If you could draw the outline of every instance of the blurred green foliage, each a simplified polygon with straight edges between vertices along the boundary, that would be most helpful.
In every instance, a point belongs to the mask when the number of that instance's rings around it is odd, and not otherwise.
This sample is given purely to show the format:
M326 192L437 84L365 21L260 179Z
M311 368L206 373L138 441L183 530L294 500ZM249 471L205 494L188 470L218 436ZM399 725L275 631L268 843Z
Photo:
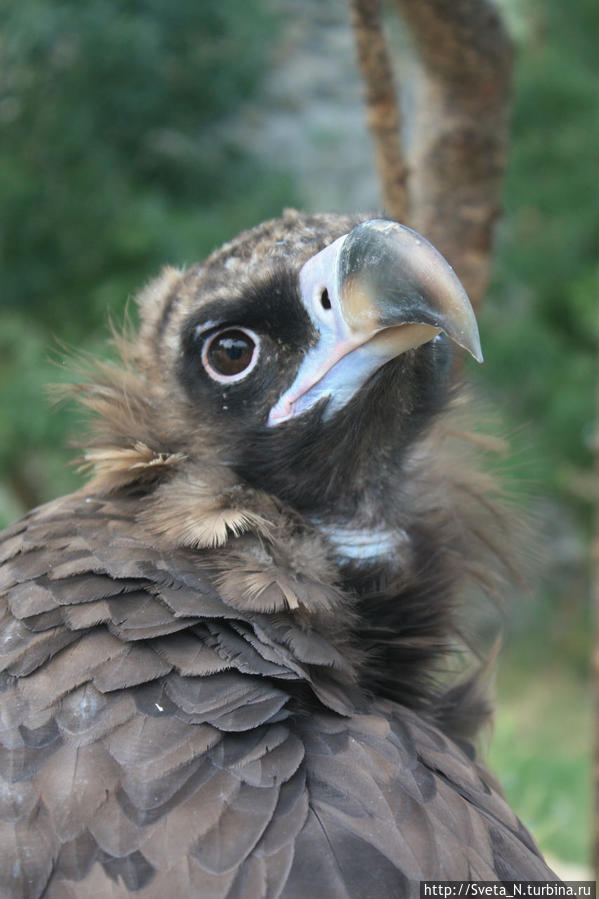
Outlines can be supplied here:
M493 284L479 317L486 363L476 374L503 413L503 428L509 432L512 452L510 467L522 505L533 506L533 525L546 541L539 549L536 596L512 604L508 626L508 649L501 659L497 724L489 758L512 806L531 829L544 852L569 863L589 864L591 811L591 699L588 678L592 634L589 537L598 492L593 464L598 327L597 292L597 254L599 223L597 147L599 132L597 33L599 18L595 0L501 0L516 36L518 53L513 108L511 153L504 196L505 212L499 227Z
M478 375L512 416L513 429L526 422L527 430L515 443L523 454L534 444L530 465L522 470L533 488L550 491L575 507L575 514L589 524L593 502L592 446L594 429L597 334L597 250L599 243L599 205L597 199L599 127L597 38L599 18L595 0L504 0L518 40L511 152L505 191L505 213L499 229L494 282L480 317L485 347L485 365Z
M523 678L521 663L508 653L503 661L498 687L498 708L489 758L489 764L501 783L509 802L532 832L544 853L569 864L588 865L591 833L591 763L589 751L592 729L591 699L589 685L584 685L572 670L559 662L548 667L546 658L535 670L531 668Z
M599 72L596 44L599 16L594 0L575 0L567 5L557 0L502 0L517 46L511 148L504 199L505 209L498 231L493 282L479 317L486 363L473 374L502 411L502 428L509 434L511 450L510 472L522 505L533 508L533 525L546 545L539 547L540 565L534 576L541 588L534 599L514 605L508 630L512 640L520 641L519 662L530 667L541 664L552 651L582 679L587 676L591 635L590 556L587 545L597 499L596 477L593 467L598 324L597 299L597 251L599 232L599 206L597 202L599 115L597 86Z

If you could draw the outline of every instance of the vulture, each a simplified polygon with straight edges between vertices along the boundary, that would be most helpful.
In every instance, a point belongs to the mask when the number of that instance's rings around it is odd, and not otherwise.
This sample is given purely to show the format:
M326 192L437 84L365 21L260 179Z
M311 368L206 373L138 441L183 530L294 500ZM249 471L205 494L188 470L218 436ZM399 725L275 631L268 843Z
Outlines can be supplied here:
M479 674L464 674L461 667L476 612L469 603L502 579L501 518L456 431L453 352L458 346L482 360L475 315L454 270L423 236L393 221L290 211L233 239L186 272L167 267L139 296L139 325L117 338L119 362L97 362L74 391L92 416L83 459L92 476L82 489L33 510L0 536L0 895L6 899L104 899L108 897L232 899L388 899L419 896L421 880L546 880L554 878L527 830L511 810L473 747L488 710Z

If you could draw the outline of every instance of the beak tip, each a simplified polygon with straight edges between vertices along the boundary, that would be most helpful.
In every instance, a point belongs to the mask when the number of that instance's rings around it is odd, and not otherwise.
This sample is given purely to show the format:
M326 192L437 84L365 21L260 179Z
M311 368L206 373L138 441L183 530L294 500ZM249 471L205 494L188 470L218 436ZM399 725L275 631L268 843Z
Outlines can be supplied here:
M472 357L477 363L482 364L484 359L480 342L477 334L476 338L460 344Z
M482 364L484 363L484 358L480 344L478 340L476 345L471 352L471 354L477 363Z

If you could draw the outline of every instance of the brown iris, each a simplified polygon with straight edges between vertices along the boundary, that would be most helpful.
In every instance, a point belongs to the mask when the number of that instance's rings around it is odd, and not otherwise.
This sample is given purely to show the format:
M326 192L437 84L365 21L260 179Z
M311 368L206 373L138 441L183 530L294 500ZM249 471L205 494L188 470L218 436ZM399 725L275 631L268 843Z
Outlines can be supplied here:
M231 377L239 374L249 367L252 362L256 348L255 341L246 333L239 329L229 329L220 332L212 338L207 350L206 359L211 368L218 374L225 377Z

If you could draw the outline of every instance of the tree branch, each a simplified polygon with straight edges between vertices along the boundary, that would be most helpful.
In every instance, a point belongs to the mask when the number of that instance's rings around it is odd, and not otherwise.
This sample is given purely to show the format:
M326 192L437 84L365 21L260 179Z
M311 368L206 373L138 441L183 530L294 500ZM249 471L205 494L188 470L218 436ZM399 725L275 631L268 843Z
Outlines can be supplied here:
M406 223L409 219L408 199L406 189L407 172L402 155L400 120L391 64L381 20L381 0L350 0L351 15L359 67L365 85L367 121L374 145L375 158L382 183L383 199L387 214L395 220Z
M513 55L511 43L497 10L489 0L394 0L397 9L412 38L419 63L419 69L410 125L411 139L409 148L411 224L435 244L454 266L475 306L480 303L489 278L492 227L500 209L501 186L506 163L508 140L508 118Z

